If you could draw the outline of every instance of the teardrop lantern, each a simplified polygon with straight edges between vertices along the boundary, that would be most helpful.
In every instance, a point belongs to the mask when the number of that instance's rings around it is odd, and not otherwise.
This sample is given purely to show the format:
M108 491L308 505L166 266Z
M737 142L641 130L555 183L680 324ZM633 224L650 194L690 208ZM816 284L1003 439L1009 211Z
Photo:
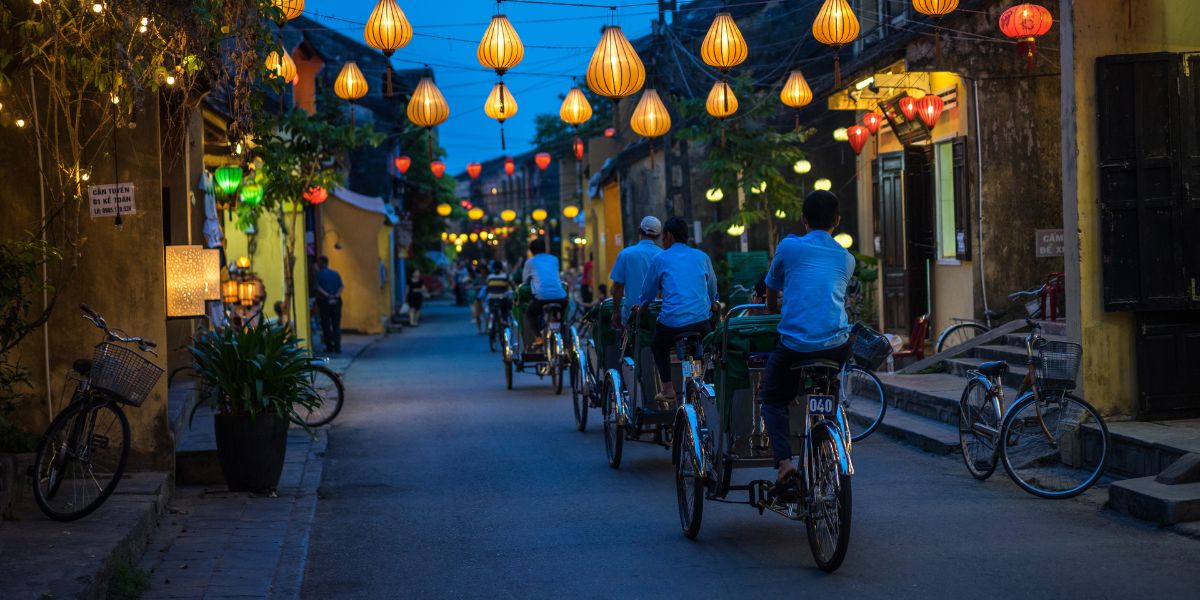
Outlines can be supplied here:
M535 155L535 163L540 170L545 171L551 163L552 158L550 154L544 152L540 152Z
M734 67L743 63L748 56L748 47L742 34L733 19L730 13L722 12L716 15L701 44L700 53L702 60L707 64L718 69L723 73Z
M435 160L430 163L430 167L432 174L439 179L445 174L446 166L444 162L440 160Z
M305 5L305 0L273 0L272 4L283 12L285 19L289 21L298 17L303 13Z
M385 93L389 98L393 95L391 55L397 50L408 44L413 34L412 28L406 17L395 0L379 0L369 17L364 29L364 39L370 47L380 50L387 60Z
M812 29L814 37L819 42L834 49L834 64L835 88L841 88L840 59L840 48L854 41L858 37L860 26L848 0L825 0L813 24Z
M647 88L643 93L641 98L632 115L630 124L633 131L638 134L649 139L651 144L650 148L651 170L655 165L653 139L664 135L670 130L671 120L668 110L654 88Z
M783 104L795 110L795 130L799 131L800 127L799 120L799 112L801 108L811 103L814 97L811 88L800 70L792 70L781 91L780 97Z
M450 116L450 108L444 97L433 81L431 77L427 76L421 78L408 104L406 113L410 121L419 126L426 128L429 154L431 161L433 158L431 129L443 123Z
M476 180L480 176L482 168L481 164L477 162L471 162L466 167L466 171L471 180Z
M871 135L875 135L877 133L883 118L880 113L873 111L864 114L863 119L863 124L868 130Z
M1037 38L1047 33L1054 22L1050 12L1045 8L1037 4L1026 3L1011 7L1002 14L999 20L999 27L1006 37L1019 40L1018 49L1026 58L1028 72L1033 69Z
M482 66L495 70L497 74L501 76L508 70L520 63L524 54L524 47L517 33L506 15L499 14L493 16L477 48L477 57Z
M585 151L585 145L582 139L578 137L576 137L572 145L572 149L575 157L577 161L582 161Z
M340 98L350 103L351 107L351 124L353 129L355 119L354 102L367 94L368 90L368 85L364 76L355 61L347 61L341 70L334 83L334 92Z
M941 19L955 10L958 6L960 0L911 0L914 10L931 18L935 25L935 52L936 62L940 64L941 60L940 30L937 26Z
M597 94L612 100L614 125L619 121L617 106L620 100L639 91L645 83L645 69L641 60L619 26L610 25L604 27L601 38L590 60L586 75L587 86Z
M515 170L515 164L514 160L510 157L506 157L503 164L503 168L506 174L510 177L514 174Z
M738 106L738 101L732 89L726 81L722 80L716 82L707 97L705 105L708 113L722 122L721 127L721 143L723 148L725 142L725 132L724 119L736 113Z
M289 52L286 49L280 48L269 53L265 61L265 66L277 77L281 79L287 84L293 84L297 78L297 68L295 63Z
M867 128L861 125L853 125L847 129L848 141L857 156L860 154L871 134Z
M503 126L506 119L510 118L516 114L518 109L517 103L504 83L500 81L495 84L484 105L486 116L499 121L502 146L502 150L506 149L505 139Z
M592 107L580 88L574 86L566 95L560 108L560 117L563 121L577 129L582 124L592 117L593 111Z
M394 158L394 165L398 171L402 176L406 174L411 165L411 158L406 155L402 155Z
M912 121L916 116L916 105L917 99L906 95L898 101L899 108L907 120Z
M916 101L916 108L917 114L921 120L928 128L932 129L938 121L944 109L944 101L936 94L930 93Z

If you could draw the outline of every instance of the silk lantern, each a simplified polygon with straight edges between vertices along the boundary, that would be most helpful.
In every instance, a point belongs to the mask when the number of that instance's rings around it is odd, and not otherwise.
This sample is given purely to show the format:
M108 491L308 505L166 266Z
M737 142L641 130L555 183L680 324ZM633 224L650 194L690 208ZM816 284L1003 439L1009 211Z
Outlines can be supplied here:
M748 49L745 39L734 21L730 13L722 12L716 15L701 44L700 53L702 60L707 64L718 69L723 73L745 61L748 56Z
M308 189L302 196L312 205L318 205L326 201L328 197L328 192L322 187L316 186Z
M631 117L631 127L634 132L651 140L650 152L651 164L651 170L655 165L653 139L664 135L670 130L671 120L668 110L654 88L647 88L643 93Z
M273 5L282 11L286 20L291 20L297 18L303 13L305 5L305 0L274 0Z
M835 54L834 69L835 87L841 87L840 60L840 48L854 41L859 33L859 23L848 1L844 0L825 0L812 26L812 31L815 39L819 42L832 48Z
M716 82L707 97L705 105L707 113L721 121L721 146L725 146L725 130L724 119L736 113L738 106L738 101L732 89L726 81L722 80Z
M847 128L848 141L857 156L860 154L871 134L866 127L859 125L855 125Z
M370 47L380 50L387 60L385 92L388 97L393 95L391 55L398 49L408 44L413 34L412 28L403 12L394 0L379 0L369 17L364 29L364 39Z
M550 165L551 161L551 155L548 153L543 152L535 154L535 163L540 170L544 171Z
M445 174L446 166L444 162L440 160L435 160L430 163L430 167L432 174L439 179Z
M913 7L916 11L929 17L934 21L935 25L944 17L954 11L958 6L960 0L912 0ZM935 52L936 62L941 63L940 28L935 28Z
M917 99L906 95L898 101L899 108L907 120L912 121L916 116L916 109L917 111L916 103Z
M579 215L580 211L580 207L573 205L565 205L562 211L565 218L569 219L573 219Z
M421 78L408 104L406 112L410 121L419 126L426 128L429 157L432 162L433 157L431 129L443 123L450 116L450 108L444 97L433 81L431 77L427 76Z
M877 133L883 118L880 113L872 111L864 114L863 119L863 125L867 128L871 135L875 135Z
M594 93L610 99L613 103L613 112L614 128L618 122L619 113L617 106L622 98L630 96L640 90L645 82L645 66L619 26L609 25L604 28L599 42L590 60L586 75L586 83Z
M1002 14L999 20L999 27L1006 37L1020 40L1018 44L1018 50L1026 56L1027 64L1027 70L1031 71L1033 67L1037 38L1047 33L1053 24L1053 19L1050 12L1045 8L1037 4L1027 3L1011 7Z
M581 138L577 137L576 138L572 145L572 149L575 157L577 161L581 161L584 155L585 150L585 146Z
M225 196L232 196L237 190L241 183L243 176L243 172L240 167L232 165L225 165L215 170L214 179L218 190Z
M436 211L438 215L443 217L447 217L451 215L453 211L453 208L450 204L442 202L444 203L439 203L436 207Z
M471 180L476 180L480 176L482 168L481 164L477 162L471 162L466 167L466 171Z
M502 146L502 150L506 149L505 139L503 126L506 119L510 118L516 114L518 109L517 103L504 83L500 81L495 84L484 105L486 116L499 121Z
M503 168L506 174L510 177L514 174L515 170L515 163L511 157L506 157L503 164Z
M477 48L477 58L482 65L495 71L501 76L509 69L516 66L523 59L524 47L517 33L511 23L505 15L499 14L493 16Z
M783 104L795 110L795 130L799 131L800 127L799 120L799 109L811 103L814 97L811 88L800 70L792 70L780 93L780 97Z
M928 128L932 129L938 121L943 111L944 102L939 95L930 93L916 101L916 112L920 119Z
M267 57L265 61L265 65L270 72L288 84L294 83L297 78L297 68L295 63L289 52L285 49L281 48L278 50L273 50Z
M410 167L412 162L410 157L406 155L402 155L394 158L394 164L397 170L401 175L405 175Z
M502 221L507 222L511 222L515 220L517 215L515 211L510 209L506 209L501 212L500 216Z
M350 103L351 107L351 124L353 129L355 121L355 112L353 103L367 94L368 90L368 85L364 76L355 61L347 61L341 70L334 83L334 92L340 98Z
M484 210L478 207L474 207L468 210L468 217L472 220L481 220L484 216Z
M537 208L532 211L530 215L534 220L539 221L543 221L547 218L548 214L546 210L541 208Z

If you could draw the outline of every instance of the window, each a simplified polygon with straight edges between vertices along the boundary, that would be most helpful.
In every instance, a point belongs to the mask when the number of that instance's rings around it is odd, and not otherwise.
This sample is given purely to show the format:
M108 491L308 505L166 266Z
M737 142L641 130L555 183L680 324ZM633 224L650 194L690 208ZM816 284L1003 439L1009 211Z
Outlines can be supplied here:
M968 202L969 193L966 186L965 148L961 139L957 139L934 144L934 156L935 232L938 259L963 260L970 260L970 247L969 228L970 208Z

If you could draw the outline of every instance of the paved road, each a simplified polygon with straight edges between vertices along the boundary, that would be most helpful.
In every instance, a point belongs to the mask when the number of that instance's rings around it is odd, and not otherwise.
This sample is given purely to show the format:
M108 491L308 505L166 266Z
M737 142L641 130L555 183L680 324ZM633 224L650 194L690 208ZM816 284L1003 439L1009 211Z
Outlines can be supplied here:
M602 437L593 422L583 435L574 429L568 395L554 396L548 382L518 373L513 391L504 390L501 362L468 323L468 311L434 304L422 326L388 338L368 350L350 369L347 406L332 430L304 587L305 598L418 598L569 597L573 598L796 597L949 598L1200 597L1200 542L1161 531L1081 501L1048 502L1025 494L1001 475L981 484L971 479L956 458L931 456L878 436L855 446L853 533L848 557L838 573L830 576L814 568L802 525L743 506L707 504L701 537L693 543L680 535L668 452L649 445L626 446L626 458L619 472L605 466Z

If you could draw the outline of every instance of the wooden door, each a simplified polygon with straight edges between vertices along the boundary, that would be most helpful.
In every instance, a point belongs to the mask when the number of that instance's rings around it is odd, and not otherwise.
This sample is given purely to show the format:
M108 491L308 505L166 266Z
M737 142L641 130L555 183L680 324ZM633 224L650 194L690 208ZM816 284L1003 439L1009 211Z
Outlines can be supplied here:
M905 215L903 184L904 158L901 152L882 154L873 164L874 179L875 183L877 254L881 260L881 267L883 295L884 330L906 334L912 324L909 305L909 279L907 273Z
M936 255L935 218L932 166L932 145L910 146L904 155L904 192L908 289L909 322L914 322L916 318L931 313L932 265Z

